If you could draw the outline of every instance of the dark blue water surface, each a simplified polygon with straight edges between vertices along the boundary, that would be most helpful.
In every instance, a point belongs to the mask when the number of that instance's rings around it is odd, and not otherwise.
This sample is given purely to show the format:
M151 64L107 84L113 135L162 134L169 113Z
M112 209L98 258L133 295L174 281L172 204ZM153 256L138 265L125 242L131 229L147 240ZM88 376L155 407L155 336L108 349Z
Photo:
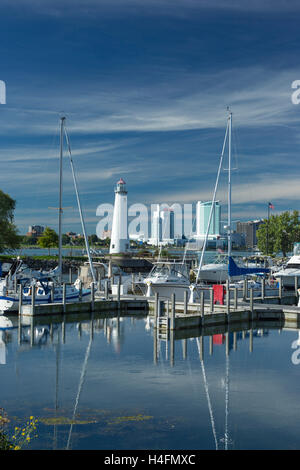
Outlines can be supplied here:
M13 436L15 426L22 426L31 415L38 420L37 429L25 449L116 449L300 449L300 343L297 329L265 325L254 329L234 327L239 331L232 333L216 329L201 336L200 331L178 332L167 340L158 338L147 318L137 315L124 318L106 318L95 315L91 320L90 315L39 319L38 324L30 324L29 318L20 330L17 317L11 317L15 328L0 331L0 372L1 376L0 405L9 420L5 430L8 436Z

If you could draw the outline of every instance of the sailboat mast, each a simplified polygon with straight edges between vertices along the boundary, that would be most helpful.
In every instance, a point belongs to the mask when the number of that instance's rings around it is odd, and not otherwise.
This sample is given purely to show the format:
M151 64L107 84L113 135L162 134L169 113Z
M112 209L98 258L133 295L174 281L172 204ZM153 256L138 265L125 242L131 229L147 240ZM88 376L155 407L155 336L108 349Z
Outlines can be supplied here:
M232 234L231 225L231 148L232 126L232 112L229 111L229 126L228 147L229 160L228 169L228 230L228 257L231 256L232 246L232 241L231 232Z
M213 212L214 212L215 207L215 203L218 186L220 173L221 171L225 149L229 127L229 122L227 122L226 130L220 159L217 175L214 191L212 201L209 217L209 218L206 231L204 243L202 247L202 250L196 277L196 284L197 284L202 266L204 258L204 254L206 249L210 227Z
M80 217L83 233L85 241L86 248L89 261L91 273L92 274L93 282L95 283L97 282L96 277L95 271L93 265L91 256L90 251L89 244L84 221L82 212L80 199L78 190L76 177L73 162L70 144L68 134L65 126L64 131L65 129L65 135L68 148L71 167L73 179L76 195L78 206Z
M63 210L62 205L62 174L63 152L63 133L65 117L61 117L60 134L60 154L59 175L59 280L61 284L62 278L62 214Z

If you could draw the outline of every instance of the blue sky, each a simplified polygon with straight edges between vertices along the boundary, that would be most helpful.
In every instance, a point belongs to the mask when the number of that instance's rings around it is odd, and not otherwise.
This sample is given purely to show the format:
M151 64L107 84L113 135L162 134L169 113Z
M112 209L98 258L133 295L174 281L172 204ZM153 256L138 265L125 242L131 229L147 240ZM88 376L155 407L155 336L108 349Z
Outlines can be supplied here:
M276 212L299 209L300 137L300 107L291 102L292 82L300 79L299 51L300 45L300 5L295 1L265 1L137 0L17 0L2 0L0 6L0 80L6 81L7 103L0 106L0 188L17 200L15 222L23 234L31 224L42 224L57 228L57 212L48 208L58 206L59 116L65 114L88 232L95 233L97 223L96 208L103 203L114 203L114 184L122 176L128 185L128 203L189 203L211 199L226 125L227 105L232 108L234 129L233 142L232 219L248 220L266 216L268 201L273 202ZM64 230L81 231L69 163L66 157L64 164L64 207L71 207L64 212ZM226 172L223 171L218 196L222 204L222 213L226 216Z

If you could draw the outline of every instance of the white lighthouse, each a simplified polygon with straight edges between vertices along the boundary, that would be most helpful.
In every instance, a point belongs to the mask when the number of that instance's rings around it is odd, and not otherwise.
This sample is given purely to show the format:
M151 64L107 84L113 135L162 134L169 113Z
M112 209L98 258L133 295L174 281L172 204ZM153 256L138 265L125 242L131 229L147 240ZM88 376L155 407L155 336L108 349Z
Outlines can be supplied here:
M115 190L115 202L114 207L112 227L110 249L110 254L117 253L123 253L128 252L130 247L128 235L128 223L127 200L127 196L126 183L121 177L117 184Z

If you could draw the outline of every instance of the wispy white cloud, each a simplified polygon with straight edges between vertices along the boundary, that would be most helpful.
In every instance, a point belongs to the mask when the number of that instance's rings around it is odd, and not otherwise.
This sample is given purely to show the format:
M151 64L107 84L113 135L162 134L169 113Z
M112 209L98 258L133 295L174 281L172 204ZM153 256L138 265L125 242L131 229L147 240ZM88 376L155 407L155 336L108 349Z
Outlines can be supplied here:
M133 84L123 76L121 81L116 79L112 82L101 82L101 91L89 90L89 83L81 82L70 90L62 88L51 92L51 101L42 90L27 91L25 98L21 89L11 91L15 103L22 95L23 106L17 111L15 106L6 107L0 133L30 133L34 135L53 134L56 123L52 113L59 108L62 102L67 111L70 130L77 134L97 134L121 132L154 132L217 128L223 127L226 120L226 107L230 106L234 114L234 118L239 127L253 127L280 126L298 124L300 120L299 108L291 103L291 84L299 75L299 69L279 70L273 69L269 66L254 66L234 69L230 68L212 73L188 73L182 69L177 71L176 77L170 70L164 71L167 76L161 81L161 74L155 73L142 84ZM35 102L38 109L49 110L49 114L45 113L42 121L36 112L26 111L26 102L30 109ZM85 93L80 93L83 88Z
M241 204L262 203L266 201L287 200L285 201L299 200L299 181L297 177L293 176L285 176L284 179L280 176L268 176L258 174L252 181L250 180L242 184L235 184L232 188L232 204ZM209 189L207 185L202 186L198 189L175 192L161 193L157 195L147 195L147 198L151 199L153 203L169 201L183 203L187 203L200 200L207 200L212 198L213 192L213 186ZM222 193L224 196L225 192L223 187ZM226 195L224 201L226 204Z

